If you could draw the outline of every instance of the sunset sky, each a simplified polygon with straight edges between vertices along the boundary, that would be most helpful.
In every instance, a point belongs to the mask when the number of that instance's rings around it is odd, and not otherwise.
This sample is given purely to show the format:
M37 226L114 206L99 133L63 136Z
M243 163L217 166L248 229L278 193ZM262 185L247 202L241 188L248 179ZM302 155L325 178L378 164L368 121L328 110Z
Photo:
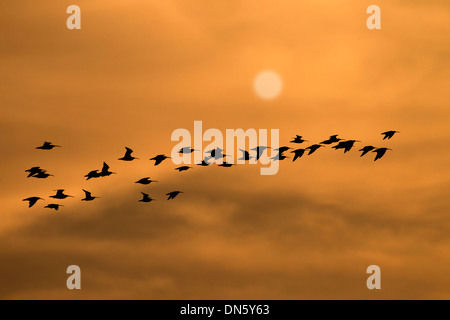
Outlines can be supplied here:
M1 142L0 299L450 299L450 111L449 107L450 7L449 1L380 0L376 2L356 0L339 1L309 0L127 0L25 1L0 2L0 124ZM181 127L193 131L194 120L203 121L203 129L280 129L280 145L287 145L296 133L315 144L334 134L363 141L347 154L325 147L292 163L292 157L281 162L278 174L270 176L260 176L259 165L240 165L232 168L198 167L180 174L169 160L156 167L147 159L162 153L169 155L176 142L171 141L172 132ZM270 101L259 98L253 87L255 77L266 69L279 74L283 84L280 95ZM81 30L66 29L66 8L73 3L81 7ZM381 266L381 290L366 289L366 269L370 265ZM381 7L381 30L366 29L367 7L374 4ZM80 265L82 290L68 290L66 269L70 265ZM368 144L394 149L374 163L373 153L362 158L357 150ZM65 205L58 212L44 208L56 188L76 197L55 202ZM118 175L86 181L83 175L102 166L105 160ZM44 180L26 177L24 170L39 165L55 176ZM129 163L120 161L127 145L139 159ZM63 147L49 151L34 149L47 140ZM31 196L46 198L29 209L23 199ZM82 203L83 188L102 198ZM133 183L146 176L161 182L145 186ZM382 140L381 131L400 130L391 140ZM165 193L177 189L185 193L168 202ZM157 201L140 204L141 192L149 193Z

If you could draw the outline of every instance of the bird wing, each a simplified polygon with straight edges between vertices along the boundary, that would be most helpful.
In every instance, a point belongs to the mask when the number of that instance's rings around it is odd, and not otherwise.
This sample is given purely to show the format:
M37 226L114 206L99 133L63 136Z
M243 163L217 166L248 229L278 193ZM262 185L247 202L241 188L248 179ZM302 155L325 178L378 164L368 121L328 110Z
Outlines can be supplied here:
M82 189L85 193L86 198L91 198L91 192L87 191L83 189Z
M132 155L130 154L134 151L133 150L127 147L125 147L126 149L125 157L128 157Z
M104 162L103 165L101 172L104 173L108 172L108 171L110 167Z
M157 158L158 157L153 158L154 161L155 159L155 166L161 163L164 159L161 157Z

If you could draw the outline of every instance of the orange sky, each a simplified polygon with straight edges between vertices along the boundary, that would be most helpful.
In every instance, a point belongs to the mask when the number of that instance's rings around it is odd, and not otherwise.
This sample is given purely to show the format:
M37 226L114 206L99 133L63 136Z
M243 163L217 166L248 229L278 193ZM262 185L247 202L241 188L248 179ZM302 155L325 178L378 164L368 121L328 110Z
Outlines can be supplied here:
M82 12L82 30L71 31L66 28L66 8L74 2L62 1L55 4L39 0L30 5L21 0L0 3L0 66L2 77L0 84L1 180L0 265L1 299L322 299L387 299L450 298L450 236L449 164L450 112L448 108L450 29L448 22L450 4L446 1L380 1L383 29L371 31L366 28L366 7L375 3L364 1L219 1L77 0ZM257 164L230 168L200 167L178 174L170 161L156 167L146 159L161 153L169 154L175 143L170 141L171 132L179 127L193 130L193 120L203 120L203 129L280 129L280 143L286 145L296 133L315 143L335 134L394 149L377 163L353 150L347 154L327 148L293 162L289 159L281 162L278 175L261 177ZM283 91L277 99L266 101L256 97L252 87L254 77L266 68L277 72L283 80ZM65 207L56 213L44 208L44 201L29 210L22 199L31 196L46 197L61 187L77 198L64 200ZM365 287L367 265L380 265L382 274L382 290L372 292ZM67 290L65 269L72 264L81 266L82 291ZM86 181L83 175L100 167L105 160L118 175ZM27 179L24 170L39 165L56 176L45 180ZM117 160L123 154L124 146L132 147L140 159L128 164ZM81 203L82 187L102 197L91 203ZM64 146L49 152L33 149L45 140ZM147 175L161 183L141 187L132 182ZM158 200L149 204L137 203L141 191L149 193ZM185 194L168 203L163 195L171 190L183 190ZM381 131L400 130L391 140L381 140Z

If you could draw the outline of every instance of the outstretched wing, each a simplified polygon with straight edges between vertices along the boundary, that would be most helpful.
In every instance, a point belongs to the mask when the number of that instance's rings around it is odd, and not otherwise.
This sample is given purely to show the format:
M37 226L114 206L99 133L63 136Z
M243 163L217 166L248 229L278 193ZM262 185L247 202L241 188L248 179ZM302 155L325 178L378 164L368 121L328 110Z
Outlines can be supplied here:
M155 160L155 164L154 164L155 166L160 164L164 159L165 158L160 157L156 157L151 159Z
M169 200L175 197L176 196L175 192L170 192L166 194L168 197L167 201L168 200Z
M104 162L103 161L103 166L101 172L101 173L105 173L108 172L108 171L110 167Z
M132 152L133 152L133 150L127 147L125 147L126 149L125 157L130 157Z
M91 192L87 191L83 189L82 190L84 191L85 195L86 198L90 198L91 196Z

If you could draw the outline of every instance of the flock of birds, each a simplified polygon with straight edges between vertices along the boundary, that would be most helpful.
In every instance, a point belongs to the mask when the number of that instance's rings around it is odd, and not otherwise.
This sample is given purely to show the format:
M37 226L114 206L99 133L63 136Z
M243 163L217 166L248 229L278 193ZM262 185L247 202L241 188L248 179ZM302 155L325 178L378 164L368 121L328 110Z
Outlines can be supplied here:
M275 161L290 158L283 154L291 149L294 156L292 161L295 161L306 153L310 155L325 146L335 144L332 148L336 150L343 149L345 154L350 151L359 140L349 140L338 138L338 135L332 135L328 139L323 141L318 144L313 144L305 148L294 148L282 146L273 150L279 152L269 159ZM210 156L206 156L198 166L207 166L211 165L210 160L213 159L217 160L226 158L227 156L220 147L204 152ZM95 178L100 178L109 176L116 173L111 171L107 163L103 161L103 167L99 170L92 170L84 176L87 180ZM253 157L248 150L239 149L244 154L237 160L249 160L254 158L257 162L263 154L265 150L272 147L258 146L249 150L255 152ZM389 149L385 147L376 147L368 144L361 149L361 157L370 152L376 153L374 161L376 161L384 156ZM24 171L28 173L27 179L31 177L41 179L45 179L51 176L47 171L39 167L33 167ZM53 199L63 200L69 197L74 197L64 193L65 189L57 189L55 194L49 197ZM123 157L117 159L124 161L132 161L139 158L132 156L133 150L125 146L126 151ZM50 142L44 142L42 146L36 147L36 149L45 150L50 150L61 147ZM170 157L163 154L158 155L149 159L155 161L154 165L157 166ZM45 199L35 196L23 199L23 201L28 201L28 205L31 209L39 200ZM92 201L100 197L93 196L90 191L82 189L86 196L81 201ZM152 180L147 176L135 182L135 183L147 185L159 181ZM142 198L138 202L150 202L155 200L148 193L141 192ZM301 135L297 135L289 142L295 144L301 144L309 141L303 139ZM190 154L199 150L188 147L184 147L179 150L179 154ZM392 138L397 131L388 131L381 133L383 140ZM166 194L168 200L173 199L183 192L181 191L172 191ZM43 208L47 208L57 210L64 205L54 203L50 203ZM180 172L194 168L189 166L181 166L174 169ZM217 166L226 167L230 167L236 164L228 163L225 160Z

